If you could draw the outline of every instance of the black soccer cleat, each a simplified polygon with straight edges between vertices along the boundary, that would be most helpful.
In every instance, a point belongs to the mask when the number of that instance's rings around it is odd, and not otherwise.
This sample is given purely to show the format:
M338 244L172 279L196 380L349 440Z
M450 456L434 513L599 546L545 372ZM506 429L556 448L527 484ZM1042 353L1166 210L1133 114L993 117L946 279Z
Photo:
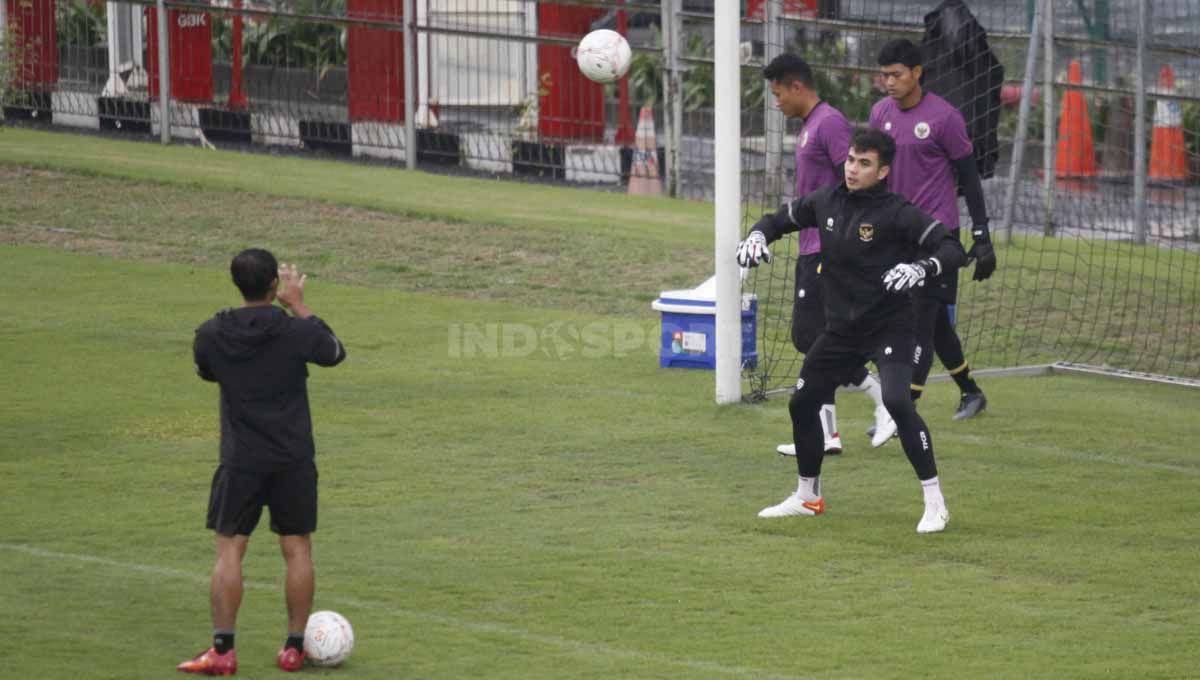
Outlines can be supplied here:
M987 400L985 396L982 392L963 394L958 409L952 418L956 421L968 419L977 415L986 409L987 404Z

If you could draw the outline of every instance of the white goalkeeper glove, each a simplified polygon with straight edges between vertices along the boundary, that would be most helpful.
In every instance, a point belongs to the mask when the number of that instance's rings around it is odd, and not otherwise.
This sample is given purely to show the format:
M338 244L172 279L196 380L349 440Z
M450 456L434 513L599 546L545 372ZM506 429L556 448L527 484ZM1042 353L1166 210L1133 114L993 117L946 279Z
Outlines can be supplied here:
M940 273L940 263L935 259L924 259L914 263L904 263L895 265L882 277L885 290L892 292L904 292L923 285L927 275L936 275Z
M738 244L736 256L738 264L743 267L756 267L762 262L771 263L772 256L767 246L767 242L763 233L758 231L752 231L746 238Z

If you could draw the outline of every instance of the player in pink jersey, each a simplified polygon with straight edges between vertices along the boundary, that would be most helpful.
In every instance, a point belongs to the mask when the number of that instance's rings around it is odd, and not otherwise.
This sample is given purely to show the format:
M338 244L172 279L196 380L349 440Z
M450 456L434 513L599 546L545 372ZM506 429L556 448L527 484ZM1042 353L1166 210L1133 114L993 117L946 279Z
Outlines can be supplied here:
M782 113L789 118L800 118L804 123L795 139L795 198L803 197L818 189L839 184L843 177L843 166L850 148L851 126L842 113L816 93L811 67L798 55L786 53L774 58L764 69L763 74ZM826 326L820 280L821 243L816 224L799 229L791 332L793 344L799 352L806 354ZM872 444L878 448L896 433L896 426L884 405L878 380L863 366L843 379L844 390L867 392L875 404L875 422ZM826 453L841 453L842 445L837 426L834 396L831 392L821 407L820 417ZM777 445L776 451L783 455L795 455L794 443Z
M958 235L959 223L957 188L961 187L972 222L973 244L967 256L975 261L974 280L981 281L991 276L996 267L996 257L990 241L987 212L972 146L962 114L951 104L921 87L922 55L919 47L907 39L886 42L877 58L889 96L874 105L868 124L889 134L896 141L897 153L888 181L891 190L904 196ZM932 364L931 346L961 390L961 397L955 420L970 418L986 408L987 399L971 376L955 327L957 292L957 273L952 272L934 279L914 293L917 303L919 343L914 355L913 398L919 398Z

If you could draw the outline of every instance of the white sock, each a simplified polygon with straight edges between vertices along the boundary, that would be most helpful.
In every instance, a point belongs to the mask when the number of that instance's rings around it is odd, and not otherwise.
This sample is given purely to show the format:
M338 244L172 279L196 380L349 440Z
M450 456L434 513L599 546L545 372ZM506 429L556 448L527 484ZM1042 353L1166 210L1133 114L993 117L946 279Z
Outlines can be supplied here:
M806 477L800 476L797 492L803 500L810 501L814 501L821 498L820 485L820 477Z
M821 406L820 417L825 442L831 440L838 435L835 406L832 404L825 404Z
M924 498L924 502L927 506L935 504L940 505L944 505L944 499L941 491L938 477L935 476L929 479L921 481Z
M876 379L874 375L869 373L862 383L858 386L866 391L875 403L876 408L883 408L884 406L880 382Z

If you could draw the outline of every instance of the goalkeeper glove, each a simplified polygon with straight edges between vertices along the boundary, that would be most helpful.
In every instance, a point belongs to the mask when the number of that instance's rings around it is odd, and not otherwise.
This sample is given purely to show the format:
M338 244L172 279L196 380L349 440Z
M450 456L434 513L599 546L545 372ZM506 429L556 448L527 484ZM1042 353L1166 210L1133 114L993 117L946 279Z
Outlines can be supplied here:
M892 292L904 292L923 285L926 277L939 275L941 269L940 265L936 259L925 259L912 263L905 263L897 264L885 273L883 280L885 290Z
M770 263L772 256L767 247L767 242L763 233L759 231L752 231L745 240L741 241L737 248L736 258L739 265L743 267L756 267L762 262Z
M975 263L975 270L972 278L976 281L983 281L990 277L994 272L997 266L997 261L993 247L990 241L990 237L987 222L972 227L973 244L967 254L969 260L973 259Z

